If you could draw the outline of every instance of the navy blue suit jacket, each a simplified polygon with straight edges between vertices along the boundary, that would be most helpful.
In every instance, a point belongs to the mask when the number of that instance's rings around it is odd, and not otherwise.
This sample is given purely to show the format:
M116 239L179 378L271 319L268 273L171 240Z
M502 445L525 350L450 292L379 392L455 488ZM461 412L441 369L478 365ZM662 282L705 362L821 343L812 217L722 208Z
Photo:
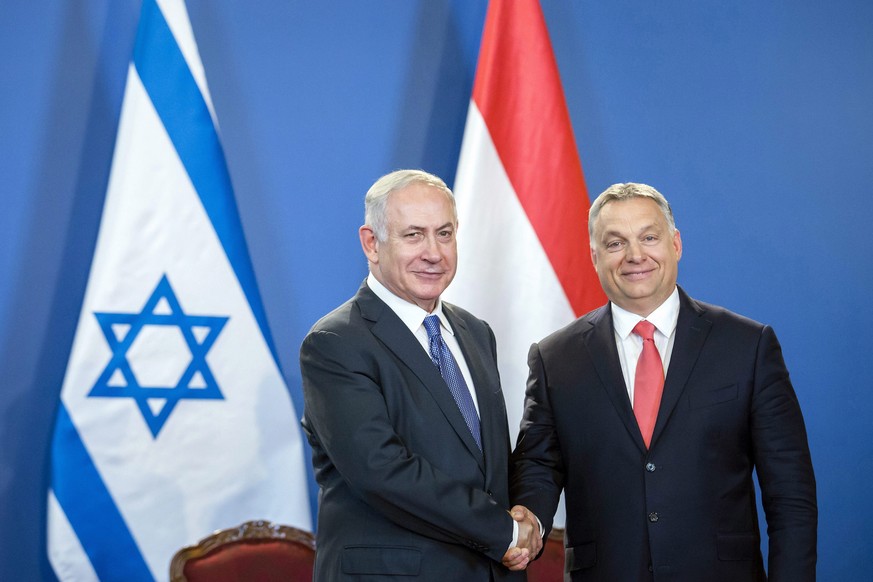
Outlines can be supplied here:
M815 483L802 415L773 329L718 307L693 300L680 289L680 312L661 404L649 451L645 446L629 401L616 347L609 304L593 311L531 347L525 411L511 469L512 502L528 506L549 530L562 487L566 498L566 566L572 580L599 581L662 580L735 582L765 580L752 472L757 471L769 532L769 570L771 579L797 582L815 579L817 513Z
M505 406L498 375L494 334L487 325L464 310L443 302L443 310L453 328L474 382L480 414L483 448L480 452L449 390L427 353L397 315L364 284L355 297L317 322L303 342L300 357L305 403L303 426L313 450L313 464L320 489L315 576L316 581L416 579L443 582L450 580L502 580L517 577L499 563L512 538L513 522L509 515L508 466L510 447Z

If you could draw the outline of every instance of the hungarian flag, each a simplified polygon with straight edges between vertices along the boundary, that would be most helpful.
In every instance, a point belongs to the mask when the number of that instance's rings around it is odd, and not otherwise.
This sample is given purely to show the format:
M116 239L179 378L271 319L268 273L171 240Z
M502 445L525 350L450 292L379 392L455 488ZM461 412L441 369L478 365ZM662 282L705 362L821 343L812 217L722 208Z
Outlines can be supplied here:
M589 199L554 56L542 10L537 0L491 0L486 17L477 70L454 189L459 211L458 274L445 295L448 300L463 306L490 323L497 337L499 366L512 434L516 433L522 415L527 374L527 355L530 345L606 301L590 259L587 228Z

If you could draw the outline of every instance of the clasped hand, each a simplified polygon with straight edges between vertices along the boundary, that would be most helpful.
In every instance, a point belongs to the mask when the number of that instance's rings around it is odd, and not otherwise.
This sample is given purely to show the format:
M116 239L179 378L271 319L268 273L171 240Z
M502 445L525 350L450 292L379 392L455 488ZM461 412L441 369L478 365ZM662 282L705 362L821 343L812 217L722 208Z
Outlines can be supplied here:
M510 510L510 514L517 523L519 528L517 545L506 552L502 560L503 565L513 571L524 570L528 565L539 553L542 547L542 537L536 516L525 507L517 504Z

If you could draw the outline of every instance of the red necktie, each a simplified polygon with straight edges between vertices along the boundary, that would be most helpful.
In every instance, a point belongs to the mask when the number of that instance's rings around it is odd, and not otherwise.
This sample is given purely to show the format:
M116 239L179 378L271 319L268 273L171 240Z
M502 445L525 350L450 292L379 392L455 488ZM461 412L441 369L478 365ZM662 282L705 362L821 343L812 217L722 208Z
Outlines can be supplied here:
M647 321L641 320L632 331L643 338L643 348L637 363L635 375L633 409L646 446L649 447L657 416L664 385L664 374L662 362L653 337L655 326Z

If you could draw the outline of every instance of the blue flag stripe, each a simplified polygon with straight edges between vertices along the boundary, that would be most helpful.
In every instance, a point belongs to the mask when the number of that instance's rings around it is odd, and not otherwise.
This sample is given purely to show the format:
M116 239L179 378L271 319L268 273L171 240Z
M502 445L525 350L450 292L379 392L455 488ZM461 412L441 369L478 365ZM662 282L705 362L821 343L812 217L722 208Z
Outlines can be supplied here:
M279 363L258 290L230 180L221 144L207 106L169 27L155 0L144 0L134 52L134 65L151 100L208 214L277 365Z
M88 557L100 580L152 581L153 577L135 541L83 443L63 403L59 407L52 447L52 488L57 499Z

